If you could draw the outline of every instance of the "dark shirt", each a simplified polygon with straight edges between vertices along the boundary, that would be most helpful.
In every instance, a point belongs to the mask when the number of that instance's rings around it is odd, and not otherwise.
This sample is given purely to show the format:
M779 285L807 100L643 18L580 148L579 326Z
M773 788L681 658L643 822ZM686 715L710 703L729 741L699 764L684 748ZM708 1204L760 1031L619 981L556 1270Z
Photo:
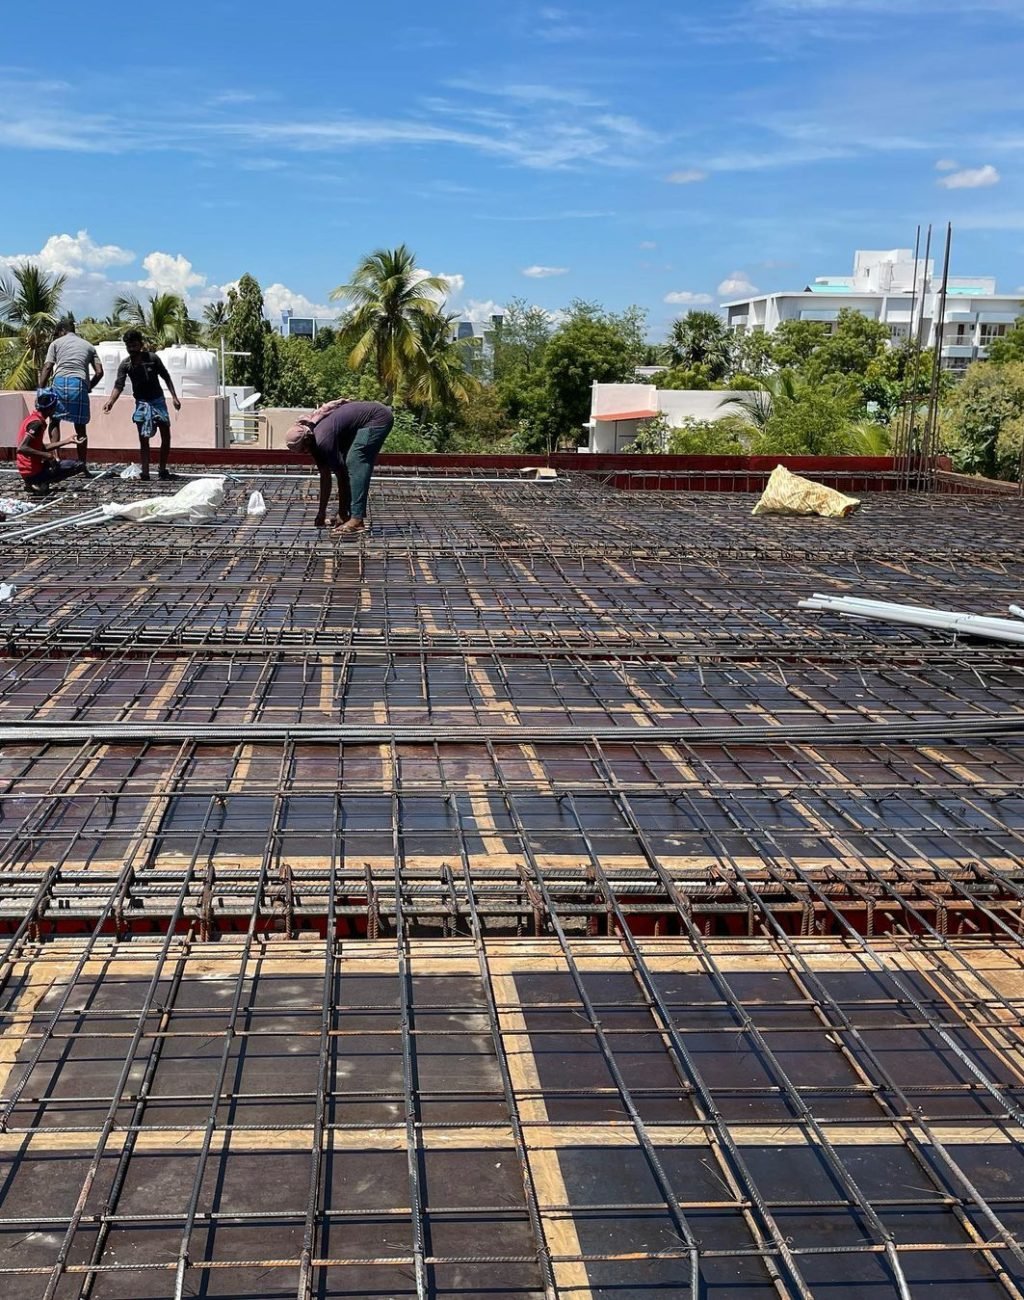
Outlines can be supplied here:
M122 390L126 379L130 380L135 401L150 402L163 400L164 395L160 382L161 378L170 386L171 380L162 360L154 353L143 351L135 358L128 357L121 362L118 369L115 388Z
M335 468L340 465L357 433L364 428L391 428L394 421L392 409L382 403L371 401L351 401L344 404L328 414L315 426L314 435L317 447L317 458L324 460Z

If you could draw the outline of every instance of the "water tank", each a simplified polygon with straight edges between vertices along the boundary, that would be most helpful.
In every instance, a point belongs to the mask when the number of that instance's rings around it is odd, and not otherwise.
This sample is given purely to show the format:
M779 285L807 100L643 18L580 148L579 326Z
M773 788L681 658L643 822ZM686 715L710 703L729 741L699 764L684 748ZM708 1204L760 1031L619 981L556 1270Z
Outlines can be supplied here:
M209 349L188 345L177 345L160 350L157 354L165 364L179 396L184 399L217 396L219 392L219 363L217 353Z
M96 345L99 359L104 371L103 377L99 384L92 390L92 397L109 396L112 391L118 368L122 360L127 357L127 350L120 341L105 341Z

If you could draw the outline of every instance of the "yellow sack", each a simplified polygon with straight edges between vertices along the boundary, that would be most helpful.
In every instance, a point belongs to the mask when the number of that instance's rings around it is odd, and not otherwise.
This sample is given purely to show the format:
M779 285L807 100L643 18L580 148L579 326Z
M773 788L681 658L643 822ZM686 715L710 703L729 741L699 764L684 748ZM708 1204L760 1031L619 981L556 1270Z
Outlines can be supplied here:
M752 511L753 516L768 514L801 515L818 515L828 517L845 517L861 504L859 499L849 497L835 490L792 473L780 464L772 473L762 496Z

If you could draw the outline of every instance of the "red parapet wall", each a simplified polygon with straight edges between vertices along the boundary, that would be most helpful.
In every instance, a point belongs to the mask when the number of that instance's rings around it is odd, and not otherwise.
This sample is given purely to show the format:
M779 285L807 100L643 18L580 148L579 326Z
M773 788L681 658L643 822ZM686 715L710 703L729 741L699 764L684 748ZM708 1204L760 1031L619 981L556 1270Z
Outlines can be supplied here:
M761 491L777 464L846 492L886 490L908 485L905 472L898 474L892 457L762 457L689 455L594 454L566 452L547 455L382 454L379 464L380 471L424 473L440 477L501 474L527 477L529 471L542 468L588 476L622 491ZM250 469L309 471L309 459L287 451L239 445L224 449L172 448L172 461L183 464L241 470ZM96 463L117 463L132 458L123 451L90 448L90 460ZM13 449L7 448L7 459L13 459Z

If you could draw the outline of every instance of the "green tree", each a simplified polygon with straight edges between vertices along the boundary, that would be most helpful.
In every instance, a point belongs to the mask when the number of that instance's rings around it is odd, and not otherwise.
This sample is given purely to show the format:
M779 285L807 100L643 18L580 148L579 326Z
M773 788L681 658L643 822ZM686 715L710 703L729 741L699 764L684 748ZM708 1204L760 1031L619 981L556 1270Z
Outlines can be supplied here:
M849 392L832 391L826 386L807 385L798 388L794 397L782 397L774 403L771 415L753 441L751 451L757 455L810 455L831 456L849 454L857 443L850 429L857 413L857 398Z
M316 362L315 354L310 341L299 337L282 337L271 334L265 342L267 356L273 358L273 364L267 367L272 379L264 391L264 405L299 408L315 408L332 396L328 391Z
M276 359L272 337L265 320L262 290L257 280L249 274L243 274L236 287L229 289L227 300L227 320L224 337L227 351L246 354L227 358L227 383L233 385L250 386L262 392L272 391L276 382Z
M639 425L637 439L627 450L632 453L663 453L675 455L745 455L750 439L750 427L742 418L729 415L716 420L700 420L689 416L680 427L672 427L662 414Z
M64 275L50 275L31 262L13 269L9 277L0 278L0 382L4 388L19 390L34 388L60 315L60 303L66 280Z
M163 348L177 344L198 342L200 330L198 323L190 317L183 298L175 294L151 295L144 306L135 295L122 295L115 299L113 306L114 315L126 326L139 329L143 334L148 345L152 348Z
M204 341L210 346L218 347L222 339L226 337L229 320L229 310L227 302L223 300L207 303L203 310L203 327Z
M1024 361L995 365L990 362L980 362L971 366L952 394L943 420L944 442L952 454L957 468L965 472L1016 479L1019 473L1021 444L1024 433Z
M360 262L349 283L337 287L331 294L332 301L344 300L352 305L343 326L350 349L349 362L354 371L370 361L387 401L392 401L403 394L419 372L421 358L420 337L417 326L426 317L438 314L450 284L443 277L425 276L417 270L415 256L407 246L401 245L392 250L378 249Z
M666 370L654 377L653 381L658 388L675 391L708 391L720 386L719 382L713 378L712 373L707 365L701 364L691 368L679 367Z
M897 347L883 349L869 362L862 383L863 397L872 419L881 424L889 425L910 404L920 405L929 401L935 365L932 350L926 350L916 353L914 347L908 342ZM953 376L939 367L939 399L943 402L954 386Z
M771 351L774 363L778 368L800 370L829 335L827 328L822 322L790 319L782 321L770 337Z
M583 426L589 417L593 383L598 382L625 382L632 379L635 369L635 347L619 317L583 313L573 316L556 330L545 350L543 366L542 411L532 410L534 438L541 438L548 450L554 450L563 437L576 445L581 439Z
M673 323L669 338L669 352L674 367L689 370L703 367L714 381L725 377L732 363L733 338L721 317L711 311L691 311Z
M777 406L781 403L795 403L800 400L801 387L797 377L793 371L785 370L761 380L758 388L724 396L721 405L730 408L752 429L760 432L765 430Z
M733 336L732 349L732 378L741 375L756 379L764 378L772 372L775 365L772 338L762 330L749 330L744 333Z
M542 308L531 305L521 298L512 298L506 305L501 323L495 327L493 343L494 351L494 380L497 385L513 385L521 380L523 376L536 372L542 366L545 350L555 328L550 313Z
M456 315L442 312L435 315L424 315L417 318L414 325L418 345L415 369L409 381L406 399L412 407L449 416L462 403L467 401L472 390L478 386L476 379L467 372L462 351L454 341L453 326Z
M1013 327L1003 336L994 340L989 348L988 359L997 364L1003 364L1016 361L1024 361L1024 315L1018 317Z
M458 408L456 419L447 432L444 451L469 453L494 452L501 448L512 451L512 440L517 432L516 424L508 417L495 385L479 384L469 393L468 400Z
M835 330L824 338L813 351L803 367L804 373L811 382L820 382L829 376L842 375L859 379L866 376L871 363L888 351L890 336L888 326L855 310L844 308L839 313Z

